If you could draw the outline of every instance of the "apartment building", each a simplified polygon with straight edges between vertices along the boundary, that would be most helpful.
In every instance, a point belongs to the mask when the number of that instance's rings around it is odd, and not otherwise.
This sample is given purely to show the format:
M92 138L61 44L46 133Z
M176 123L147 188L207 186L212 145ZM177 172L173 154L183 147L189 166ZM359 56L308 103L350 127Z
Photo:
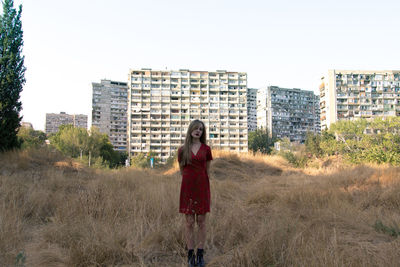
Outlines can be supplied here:
M28 122L23 122L25 121L21 122L21 126L22 128L33 129L33 127L32 123Z
M274 135L278 138L288 137L290 141L302 143L304 142L308 131L316 133L320 133L320 126L319 97L311 91L301 90L296 88L292 89L281 88L276 86L268 86L270 87L260 89L257 94L257 127L260 128L267 129L269 133Z
M258 89L252 88L248 88L247 91L247 105L248 125L248 132L255 131L257 128L257 93Z
M400 71L396 70L373 70L369 71L357 70L329 70L327 76L321 78L322 82L320 86L320 95L321 125L322 129L328 128L331 124L343 119L351 120L359 118L367 118L395 116L400 116Z
M111 143L114 147L114 150L121 151L121 152L126 151L127 127L128 86L126 82L122 82L107 80L100 80L102 81L99 83L92 82L92 125L98 128L100 132L108 135Z
M152 151L156 152L163 162L176 152L179 146L183 144L189 123L196 118L203 121L207 128L207 139L210 147L245 153L248 149L247 102L247 74L240 72L229 72L224 70L211 72L207 71L191 71L186 69L176 70L135 69L130 71L128 86L129 86L128 99L128 150L131 155Z
M59 127L62 125L66 125L70 124L75 126L73 127L79 127L87 129L87 125L88 117L87 115L79 114L75 114L71 115L64 112L60 112L59 114L53 113L46 113L46 117L45 130L46 134L54 133L58 132Z

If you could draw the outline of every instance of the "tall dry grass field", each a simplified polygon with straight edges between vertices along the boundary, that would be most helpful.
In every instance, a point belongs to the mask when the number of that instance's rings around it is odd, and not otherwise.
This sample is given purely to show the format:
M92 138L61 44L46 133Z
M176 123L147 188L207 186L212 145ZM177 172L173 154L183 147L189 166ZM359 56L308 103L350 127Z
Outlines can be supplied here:
M209 266L398 266L400 259L400 193L400 169L387 166L357 166L329 165L319 169L300 170L292 168L281 158L247 154L238 155L215 151L211 172L212 211L208 216L208 233L205 258ZM184 219L178 212L180 181L177 166L165 172L158 170L134 170L100 171L86 168L49 150L12 152L0 155L0 266L14 266L17 255L25 255L25 266L185 266L186 252L182 228Z

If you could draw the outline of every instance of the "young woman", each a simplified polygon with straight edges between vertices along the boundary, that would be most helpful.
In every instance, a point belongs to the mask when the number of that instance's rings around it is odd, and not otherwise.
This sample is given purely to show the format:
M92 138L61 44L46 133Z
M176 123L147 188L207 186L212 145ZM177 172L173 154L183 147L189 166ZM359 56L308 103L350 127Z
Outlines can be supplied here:
M210 161L212 160L212 155L210 147L206 145L206 131L204 123L199 120L195 120L190 123L186 136L185 142L183 146L178 149L178 158L182 179L179 212L185 214L185 230L188 253L188 263L190 267L195 265L203 267L205 265L203 257L203 252L206 236L206 227L205 223L206 217L206 213L210 211L210 197L209 174ZM197 239L198 243L196 256L194 253L194 230L195 220L198 226Z

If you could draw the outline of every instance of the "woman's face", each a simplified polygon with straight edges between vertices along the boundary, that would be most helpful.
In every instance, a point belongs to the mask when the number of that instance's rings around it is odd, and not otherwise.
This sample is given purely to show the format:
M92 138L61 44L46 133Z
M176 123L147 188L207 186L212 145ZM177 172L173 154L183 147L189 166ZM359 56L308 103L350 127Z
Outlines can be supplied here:
M202 136L203 132L203 126L200 124L199 124L195 126L194 127L191 133L192 138L196 138L198 139Z

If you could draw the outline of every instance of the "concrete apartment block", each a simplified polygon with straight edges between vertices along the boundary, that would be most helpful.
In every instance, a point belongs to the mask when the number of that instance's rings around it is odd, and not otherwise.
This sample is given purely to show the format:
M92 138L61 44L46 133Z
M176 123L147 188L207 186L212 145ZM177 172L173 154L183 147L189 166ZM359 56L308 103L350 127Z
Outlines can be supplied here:
M122 82L107 80L101 80L101 83L92 83L92 125L98 128L100 132L108 135L111 143L114 147L114 150L121 151L121 152L126 151L127 127L127 106L128 86L126 82Z
M186 69L176 70L135 69L130 71L128 86L129 86L128 101L128 150L130 155L146 152L153 151L164 161L176 152L179 146L183 144L189 123L196 118L203 121L207 128L207 139L210 147L245 153L248 149L247 100L247 74L240 72L216 71L212 72L206 71L191 71Z
M58 132L59 127L62 125L66 125L70 124L75 126L73 127L79 127L87 129L87 125L88 115L78 114L71 115L64 112L60 112L60 114L52 113L46 113L46 119L45 130L46 134L54 133Z
M28 122L21 122L21 127L31 129L33 129L33 127L32 123Z
M317 96L311 91L296 89L288 89L275 86L271 86L259 90L257 94L257 127L260 128L267 129L271 135L272 134L279 138L289 137L290 141L302 143L304 142L308 131L316 133L320 133L320 126L319 97Z
M320 89L321 127L324 129L328 128L331 124L344 119L351 120L361 118L367 118L395 116L400 116L400 71L396 70L329 70L328 75L322 78Z
M257 129L257 93L258 89L252 88L248 88L247 91L247 104L248 124L248 130L249 132L254 131Z

